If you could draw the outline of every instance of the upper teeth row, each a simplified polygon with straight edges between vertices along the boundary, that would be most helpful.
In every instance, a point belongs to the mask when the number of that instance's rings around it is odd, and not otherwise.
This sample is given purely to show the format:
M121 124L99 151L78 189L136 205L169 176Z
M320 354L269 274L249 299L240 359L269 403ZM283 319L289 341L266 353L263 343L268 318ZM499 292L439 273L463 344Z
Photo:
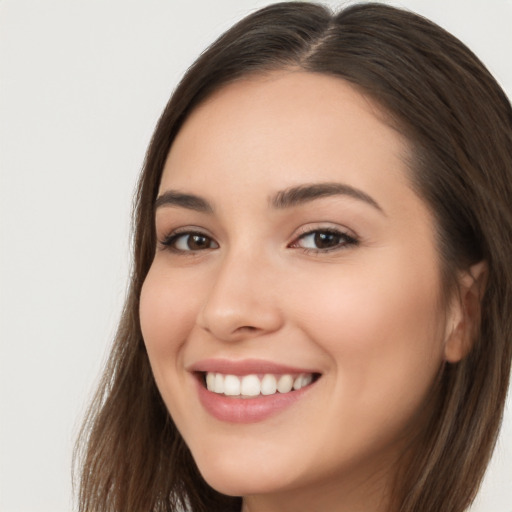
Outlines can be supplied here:
M270 374L265 374L261 378L257 375L253 374L241 377L233 375L227 375L219 373L206 372L206 381L207 389L212 392L229 396L246 396L271 395L277 392L281 393L285 393L289 392L293 389L298 390L312 382L313 378L313 374L302 374L295 377L289 374L285 374L277 376Z

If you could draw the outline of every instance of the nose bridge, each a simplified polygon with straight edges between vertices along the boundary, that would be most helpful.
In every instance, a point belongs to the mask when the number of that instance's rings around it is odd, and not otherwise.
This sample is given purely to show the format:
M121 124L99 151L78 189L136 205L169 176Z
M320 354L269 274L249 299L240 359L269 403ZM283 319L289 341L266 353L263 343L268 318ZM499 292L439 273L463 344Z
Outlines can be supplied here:
M199 325L219 339L234 340L246 336L252 336L277 330L281 324L282 320L276 300L275 288L271 285L276 276L271 259L265 256L263 251L255 248L251 243L227 251L220 260L198 319Z

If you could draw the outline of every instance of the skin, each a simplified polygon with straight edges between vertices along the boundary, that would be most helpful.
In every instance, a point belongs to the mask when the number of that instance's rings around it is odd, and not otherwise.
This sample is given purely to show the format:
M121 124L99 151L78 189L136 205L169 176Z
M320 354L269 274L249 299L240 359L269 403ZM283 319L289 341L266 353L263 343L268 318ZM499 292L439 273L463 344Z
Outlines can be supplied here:
M160 242L176 230L201 232L206 246L189 250L187 234L178 239L173 249L160 243L140 297L141 326L154 376L164 401L207 483L224 494L244 496L244 512L329 510L335 512L384 511L396 463L424 420L428 393L445 360L454 362L464 356L464 310L459 301L443 301L434 221L428 207L409 185L406 141L386 123L377 106L341 79L298 71L283 71L238 81L223 88L192 112L177 136L165 164L159 195L171 190L200 196L212 206L213 212L202 212L175 205L160 205L154 218ZM263 421L241 425L220 421L208 414L198 400L196 380L188 368L204 358L244 359L253 358L317 370L322 376L297 403ZM273 208L268 199L286 188L313 183L342 183L365 193L378 205L344 194L323 197L285 208ZM305 232L329 229L342 233L329 250L315 250L314 236L304 237ZM345 233L358 242L347 241Z

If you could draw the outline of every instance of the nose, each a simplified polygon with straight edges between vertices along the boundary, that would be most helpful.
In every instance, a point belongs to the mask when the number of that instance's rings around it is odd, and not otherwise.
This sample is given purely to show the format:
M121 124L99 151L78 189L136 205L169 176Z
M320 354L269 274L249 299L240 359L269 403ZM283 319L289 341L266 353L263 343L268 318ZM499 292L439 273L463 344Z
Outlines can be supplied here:
M238 341L274 332L280 329L283 323L283 316L278 306L278 289L276 281L277 273L263 257L251 256L245 256L238 254L225 259L220 263L212 277L212 283L198 316L197 322L199 326L218 339L225 341Z

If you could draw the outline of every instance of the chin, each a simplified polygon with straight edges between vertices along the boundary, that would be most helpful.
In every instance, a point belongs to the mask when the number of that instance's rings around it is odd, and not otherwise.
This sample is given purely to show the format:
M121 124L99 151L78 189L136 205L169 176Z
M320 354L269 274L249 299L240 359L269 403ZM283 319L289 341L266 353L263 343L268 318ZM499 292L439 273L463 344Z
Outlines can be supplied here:
M284 489L292 484L289 474L286 478L276 473L284 473L269 461L264 466L260 464L256 465L247 460L243 461L239 460L235 461L220 457L204 462L200 461L196 461L201 475L212 488L221 493L230 496L244 496L262 494L270 494Z

